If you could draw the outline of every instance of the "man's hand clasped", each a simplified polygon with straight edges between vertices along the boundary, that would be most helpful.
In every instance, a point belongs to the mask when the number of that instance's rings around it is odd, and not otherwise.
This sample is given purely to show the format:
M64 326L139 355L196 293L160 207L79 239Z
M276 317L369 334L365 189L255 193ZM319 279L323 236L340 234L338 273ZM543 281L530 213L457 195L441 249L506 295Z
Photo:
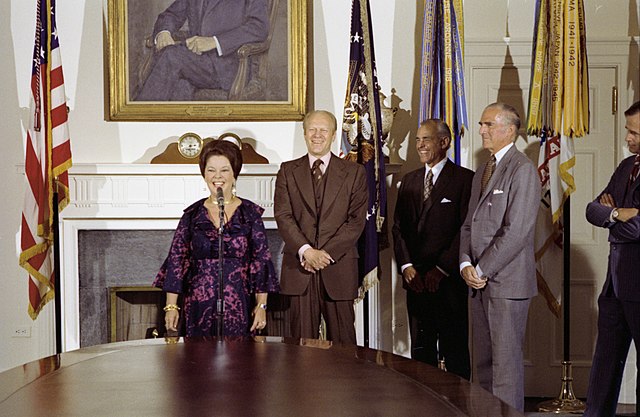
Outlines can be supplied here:
M185 45L190 51L197 55L213 50L217 47L216 40L212 37L194 36L185 40ZM156 38L156 50L159 51L168 46L175 45L176 42L168 31L161 31Z
M487 284L487 277L479 277L476 270L473 266L467 266L462 269L461 274L463 278L469 287L473 289L480 289L484 288Z
M435 268L431 269L421 276L413 266L409 266L403 270L403 279L410 289L418 293L426 292L433 293L438 291L440 282L445 276L439 269Z
M325 268L329 265L334 261L329 254L325 251L312 248L308 248L303 254L303 259L301 262L302 267L309 272L316 272L321 270Z

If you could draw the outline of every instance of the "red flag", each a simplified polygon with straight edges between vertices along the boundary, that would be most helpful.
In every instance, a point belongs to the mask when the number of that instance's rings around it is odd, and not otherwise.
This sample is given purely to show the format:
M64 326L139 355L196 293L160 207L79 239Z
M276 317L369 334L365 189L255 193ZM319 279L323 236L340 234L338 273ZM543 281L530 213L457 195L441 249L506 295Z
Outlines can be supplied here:
M58 190L58 207L60 211L68 204L69 194L68 170L71 166L71 156L70 141L67 125L67 110L63 76L55 18L55 0L37 0L37 10L36 31L30 88L31 111L26 140L25 169L27 184L21 223L21 251L19 264L29 272L29 314L34 320L46 303L54 298L53 237L52 227L53 191L57 178Z

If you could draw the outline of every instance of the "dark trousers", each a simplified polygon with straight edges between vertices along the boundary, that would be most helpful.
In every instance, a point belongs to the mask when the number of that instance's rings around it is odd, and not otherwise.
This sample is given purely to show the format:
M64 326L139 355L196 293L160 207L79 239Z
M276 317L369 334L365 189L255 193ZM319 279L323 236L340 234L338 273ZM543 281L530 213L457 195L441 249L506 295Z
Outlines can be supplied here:
M635 343L636 349L640 348L640 302L619 300L610 290L608 294L600 294L598 301L599 310L598 321L598 334L588 387L585 417L602 417L615 416L618 399L626 360L631 341ZM638 402L640 385L638 377L640 373L640 367L637 362L638 373L636 380L636 415L640 415L640 403Z
M172 45L164 48L156 54L151 71L136 99L142 101L192 101L196 89L206 88L213 89L221 88L220 81L213 64L215 50L201 55L196 54L187 49L186 45Z
M327 331L327 339L337 343L356 345L354 300L341 300L337 301L330 299L322 283L320 274L316 273L312 277L307 289L301 296L290 296L291 304L290 308L291 328L292 337L318 339L321 315L324 319Z
M411 339L411 357L437 367L438 359L444 359L448 371L468 380L471 372L468 345L468 334L467 293L457 293L450 288L444 286L434 293L417 293L411 290L407 289L407 302Z

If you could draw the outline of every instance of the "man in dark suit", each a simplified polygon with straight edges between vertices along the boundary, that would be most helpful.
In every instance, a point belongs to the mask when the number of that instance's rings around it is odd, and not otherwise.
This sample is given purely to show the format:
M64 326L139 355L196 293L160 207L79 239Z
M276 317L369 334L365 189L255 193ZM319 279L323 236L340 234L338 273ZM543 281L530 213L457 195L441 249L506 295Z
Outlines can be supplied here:
M321 316L326 324L327 340L356 345L354 303L358 288L358 260L357 241L364 228L368 196L365 171L362 165L340 159L330 152L337 131L337 123L333 114L325 111L312 111L306 115L303 125L308 154L295 160L283 163L277 175L274 202L274 212L280 234L284 242L281 278L281 293L291 296L290 316L292 337L301 338L318 338Z
M455 165L446 156L451 143L451 133L447 124L437 119L431 119L421 123L416 136L416 150L424 166L405 175L400 186L394 216L393 232L395 257L403 278L403 286L407 291L407 307L410 325L412 358L436 366L439 359L445 359L446 369L466 379L470 378L470 365L468 348L468 317L467 306L468 288L460 276L458 258L460 228L466 216L474 171Z
M525 155L518 151L514 144L520 125L520 118L515 108L503 103L494 103L485 108L480 119L480 132L484 148L490 151L492 157L475 173L467 216L461 230L460 257L460 268L462 276L472 290L471 309L473 359L476 379L481 386L518 410L524 411L524 378L523 345L530 301L537 293L534 251L534 231L540 197L540 182L534 165Z
M640 114L640 101L637 101L625 112L627 133L626 140L630 152L634 154L621 162L613 174L607 186L597 198L586 207L586 218L592 225L609 229L610 253L608 259L608 269L603 289L598 300L599 312L597 341L591 371L587 396L587 408L584 416L613 417L615 413L625 364L631 341L633 340L637 351L640 346L640 218L639 214L640 202ZM638 401L639 380L636 374L636 415L640 415L640 405Z
M266 0L176 0L163 12L159 15L154 27L153 36L157 52L151 71L136 100L152 101L193 100L194 91L201 88L229 90L233 82L239 63L236 52L244 43L264 41L268 35L269 20ZM184 43L177 43L171 35L180 29L188 21L188 36Z

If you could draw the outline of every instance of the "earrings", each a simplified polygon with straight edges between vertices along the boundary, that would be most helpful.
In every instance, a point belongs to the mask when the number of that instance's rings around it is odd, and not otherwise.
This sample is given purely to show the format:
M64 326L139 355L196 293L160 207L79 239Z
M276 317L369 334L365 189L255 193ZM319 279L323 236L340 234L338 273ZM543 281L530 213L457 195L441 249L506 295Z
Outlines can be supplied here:
M232 195L235 198L237 195L237 193L235 181L232 186L232 191L231 189Z

